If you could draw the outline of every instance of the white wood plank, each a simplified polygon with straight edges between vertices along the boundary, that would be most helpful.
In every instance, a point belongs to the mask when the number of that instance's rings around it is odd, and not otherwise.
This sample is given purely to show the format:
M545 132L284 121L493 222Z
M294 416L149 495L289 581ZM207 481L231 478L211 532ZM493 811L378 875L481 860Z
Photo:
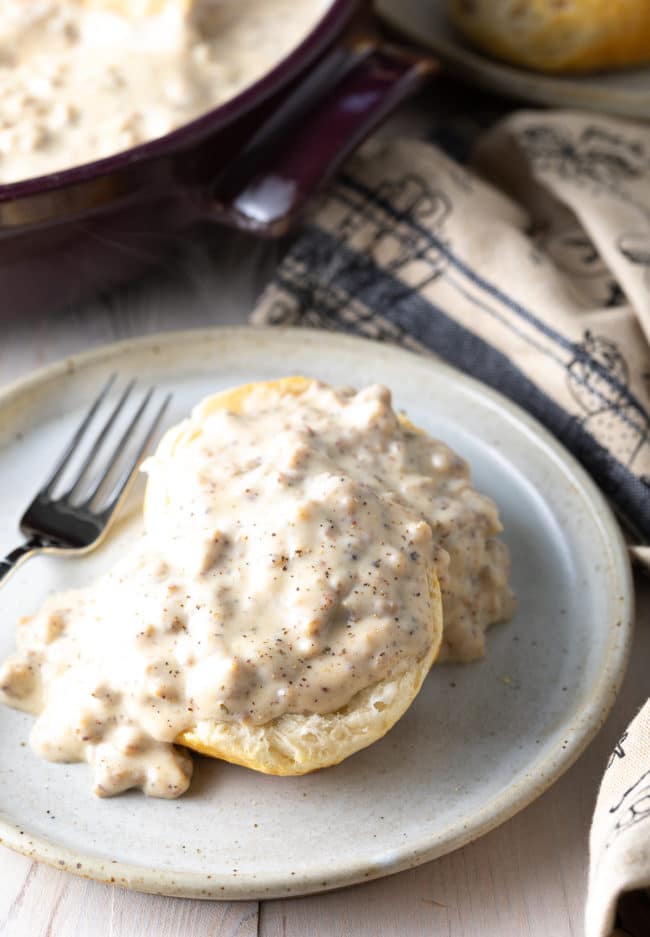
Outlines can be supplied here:
M146 895L139 895L115 888L113 892L114 904L112 908L109 937L133 937L143 935L154 937L204 937L258 937L258 902L246 902L236 903L187 900Z
M112 893L113 889L48 867L2 849L0 856L0 933L3 937L86 937L102 937L109 934Z
M258 902L230 903L186 900L138 894L76 877L50 868L3 849L0 853L0 937L145 937L186 937L192 935L215 937L257 937Z

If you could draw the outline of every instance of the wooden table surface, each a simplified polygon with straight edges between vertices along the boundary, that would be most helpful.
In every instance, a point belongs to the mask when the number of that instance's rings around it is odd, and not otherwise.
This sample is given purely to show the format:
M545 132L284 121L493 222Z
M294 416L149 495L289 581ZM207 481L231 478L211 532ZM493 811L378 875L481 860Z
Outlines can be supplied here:
M310 898L246 903L203 902L141 895L77 878L31 861L0 847L0 937L258 937L407 937L426 934L435 937L577 937L583 933L582 919L586 880L588 828L598 785L609 751L647 695L647 662L650 658L650 584L637 581L638 625L633 654L622 692L609 719L586 753L545 795L505 825L455 853L411 871L362 886ZM173 328L244 322L246 313L276 260L277 248L253 248L249 242L205 232L193 237L163 274L84 309L50 317L3 322L0 350L0 385L66 354L108 341Z

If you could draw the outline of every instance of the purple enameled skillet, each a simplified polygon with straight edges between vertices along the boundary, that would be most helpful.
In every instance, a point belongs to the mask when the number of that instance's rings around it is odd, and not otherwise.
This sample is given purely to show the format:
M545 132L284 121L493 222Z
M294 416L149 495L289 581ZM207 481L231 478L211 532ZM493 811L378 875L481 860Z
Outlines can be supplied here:
M183 229L196 222L209 220L266 236L284 235L315 188L374 127L421 84L432 69L432 62L421 55L383 46L363 24L370 22L365 3L355 0L334 0L318 24L296 49L264 77L236 97L165 136L107 158L66 170L0 187L0 316L56 307L83 299L158 262Z

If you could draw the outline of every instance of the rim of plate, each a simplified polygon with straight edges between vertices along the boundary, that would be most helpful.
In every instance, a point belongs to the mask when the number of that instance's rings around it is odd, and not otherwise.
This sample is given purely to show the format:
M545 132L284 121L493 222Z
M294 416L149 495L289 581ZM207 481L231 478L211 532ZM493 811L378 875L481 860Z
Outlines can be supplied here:
M603 724L612 707L624 676L633 633L634 596L631 566L622 533L602 493L579 463L541 424L520 407L477 380L445 364L403 348L366 339L318 329L269 327L253 329L245 326L203 328L157 333L103 345L62 359L13 382L0 390L0 412L14 398L23 396L41 384L67 376L130 351L158 353L165 347L257 340L283 345L294 343L304 349L310 345L321 355L344 345L361 352L372 350L374 358L408 358L411 368L433 369L464 385L465 389L528 435L537 448L569 477L601 535L609 587L612 627L598 678L589 696L565 726L566 747L559 741L502 791L482 805L480 809L434 836L428 834L395 849L391 862L380 867L361 856L332 868L317 869L288 883L282 876L258 878L254 873L234 876L150 868L82 853L58 845L49 838L30 834L0 814L0 843L31 858L76 875L144 892L192 898L218 898L224 900L250 900L305 895L368 881L411 868L437 858L471 842L511 818L547 790L581 755Z

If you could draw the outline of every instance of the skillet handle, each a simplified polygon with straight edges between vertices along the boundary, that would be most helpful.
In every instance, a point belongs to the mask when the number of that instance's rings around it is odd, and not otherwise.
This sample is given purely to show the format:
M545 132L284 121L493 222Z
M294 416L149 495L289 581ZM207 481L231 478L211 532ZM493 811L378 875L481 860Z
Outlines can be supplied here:
M213 192L206 214L208 219L266 237L278 237L285 234L300 214L307 200L369 133L406 99L415 93L437 68L435 61L424 54L382 45L368 50L359 61L315 106L313 110L296 125L290 126L282 136L281 145L259 154L253 173L239 186L231 182Z

